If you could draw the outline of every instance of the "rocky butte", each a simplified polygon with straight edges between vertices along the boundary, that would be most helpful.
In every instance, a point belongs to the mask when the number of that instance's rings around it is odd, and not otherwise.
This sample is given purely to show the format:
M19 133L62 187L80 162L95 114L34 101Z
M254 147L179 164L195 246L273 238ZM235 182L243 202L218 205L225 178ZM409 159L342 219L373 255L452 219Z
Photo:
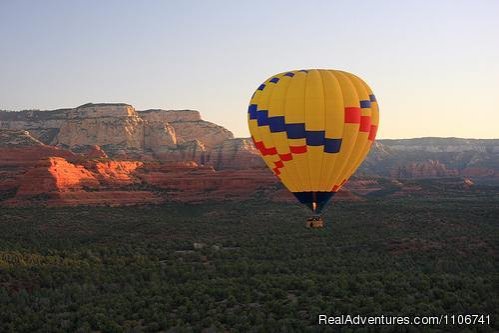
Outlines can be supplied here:
M0 204L5 205L122 205L159 203L167 201L200 202L210 200L246 200L256 196L267 196L274 200L294 200L265 167L250 138L234 138L231 132L219 125L203 120L197 110L149 110L139 111L127 104L89 103L72 109L11 111L0 111ZM422 138L403 140L381 140L377 142L355 178L349 182L347 189L341 191L340 199L359 200L364 196L390 187L398 195L423 190L411 180L425 178L446 178L454 186L470 186L475 182L499 181L499 140L482 140L447 138Z

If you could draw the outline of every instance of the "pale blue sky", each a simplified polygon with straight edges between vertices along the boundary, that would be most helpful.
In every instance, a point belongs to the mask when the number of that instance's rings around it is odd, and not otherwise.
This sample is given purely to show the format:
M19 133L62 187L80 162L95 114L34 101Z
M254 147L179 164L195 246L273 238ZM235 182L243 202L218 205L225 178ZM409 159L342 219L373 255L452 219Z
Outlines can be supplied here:
M370 84L380 102L381 122L379 138L401 138L426 136L499 137L499 0L472 1L445 0L431 1L215 1L28 1L0 0L0 109L52 108L73 107L88 102L126 102L138 108L199 109L205 119L224 125L238 136L249 136L246 121L247 104L254 89L264 80L273 74L291 69L312 68L342 69L359 75Z

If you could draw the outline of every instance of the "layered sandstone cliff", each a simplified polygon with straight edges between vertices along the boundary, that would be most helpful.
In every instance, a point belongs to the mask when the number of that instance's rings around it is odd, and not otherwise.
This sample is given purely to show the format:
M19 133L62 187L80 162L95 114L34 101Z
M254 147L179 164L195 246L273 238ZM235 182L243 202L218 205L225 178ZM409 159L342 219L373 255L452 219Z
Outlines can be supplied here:
M159 161L170 163L192 161L200 165L211 166L217 170L264 168L263 162L250 139L234 139L232 133L221 126L202 120L199 112L192 110L165 110L155 109L138 111L128 104L93 104L89 103L73 109L62 109L51 111L40 111L0 112L0 128L29 131L30 135L36 140L47 145L60 147L76 153L82 153L95 158L109 158L121 160ZM400 178L425 178L449 176L457 176L485 178L499 178L499 140L489 140L446 138L421 138L406 140L380 140L376 142L366 161L359 170L361 174Z
M215 147L211 151L207 162L212 165L217 169L246 169L263 168L264 164L260 156L259 152L254 145L251 139L247 138L238 138L236 139L229 139Z
M196 158L197 146L202 148L202 152L208 160L209 156L200 141L191 141L178 145L187 149L174 151L177 161L142 161L109 159L98 146L84 146L90 149L81 149L82 145L78 145L78 152L71 152L63 148L46 145L31 136L24 130L0 130L0 205L11 205L107 205L153 204L169 201L195 202L225 200L245 200L263 192L272 198L275 191L282 188L270 171L262 168L250 169L216 170L210 165L200 165L191 159ZM231 156L236 156L238 149L229 144ZM275 195L277 199L290 194ZM233 144L239 141L230 139Z
M266 196L271 200L294 200L265 166L258 151L249 138L233 138L232 133L220 126L203 120L196 110L155 110L137 111L128 104L86 104L76 108L45 111L0 112L0 204L18 205L27 204L72 205L119 205L156 203L168 201L246 200L256 196ZM424 186L418 183L418 179L447 179L445 187L469 188L477 181L487 182L499 180L499 140L479 140L447 138L423 138L419 139L376 141L368 157L356 175L338 195L338 199L359 200L363 197L383 195L401 196L424 192Z
M136 111L132 106L125 104L93 104L89 103L73 109L62 109L50 111L40 111L0 112L0 129L27 130L35 138L44 144L61 147L77 151L89 146L99 146L109 157L132 158L144 157L149 159L163 156L168 159L170 154L174 156L178 154L176 150L182 150L193 141L198 141L202 147L202 151L206 151L234 137L232 133L221 126L202 120L198 112L190 110L171 111L167 110L158 110Z

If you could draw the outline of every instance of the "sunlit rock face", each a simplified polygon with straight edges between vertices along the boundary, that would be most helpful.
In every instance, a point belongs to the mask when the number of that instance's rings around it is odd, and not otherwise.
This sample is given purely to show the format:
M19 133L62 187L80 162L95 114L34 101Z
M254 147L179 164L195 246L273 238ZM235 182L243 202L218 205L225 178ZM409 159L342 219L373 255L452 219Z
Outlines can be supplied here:
M295 202L295 200L266 167L250 138L234 138L231 132L220 126L203 120L199 112L191 110L154 110L138 111L128 104L86 104L76 108L42 111L0 112L0 205L117 205L154 204L171 201L192 202L243 200L265 197L269 200ZM363 200L367 197L381 195L398 196L432 194L419 179L446 179L441 188L472 189L478 183L499 181L499 140L482 140L447 138L422 138L418 139L376 141L368 157L354 176L338 194L335 200Z
M41 194L53 192L60 192L82 190L84 187L96 189L99 187L99 183L95 176L81 165L76 165L69 162L63 158L57 157L51 157L41 161L36 165L25 173L22 178L17 193L17 197L32 197Z
M50 111L40 111L0 112L0 128L15 130L26 130L36 139L43 143L73 150L80 150L86 146L99 146L102 151L110 157L116 156L133 158L142 157L152 159L164 153L173 153L177 148L181 151L185 150L185 144L194 141L198 141L205 151L211 149L227 140L233 138L233 134L221 126L202 120L198 111L189 110L172 111L168 110L155 110L137 111L131 105L123 104L93 104L89 103L73 109L62 109Z
M39 163L50 158L64 158L71 159L76 158L76 154L66 150L44 144L30 135L27 131L21 130L0 130L0 199L14 196L24 175L33 168L36 168Z
M48 205L53 206L76 205L118 205L155 204L167 201L196 202L234 200L247 200L260 190L270 195L279 185L272 173L264 168L250 169L244 154L250 152L253 159L261 161L253 146L244 139L226 139L216 149L217 153L213 160L219 167L230 164L231 171L216 170L210 160L212 151L197 139L173 145L165 144L151 157L146 150L139 152L148 157L136 161L129 158L135 151L121 149L121 155L111 157L98 145L90 145L91 141L74 141L79 144L72 145L57 142L56 146L47 145L30 135L29 131L0 129L0 205L18 206L23 205ZM233 159L238 159L241 154L241 164L234 163Z

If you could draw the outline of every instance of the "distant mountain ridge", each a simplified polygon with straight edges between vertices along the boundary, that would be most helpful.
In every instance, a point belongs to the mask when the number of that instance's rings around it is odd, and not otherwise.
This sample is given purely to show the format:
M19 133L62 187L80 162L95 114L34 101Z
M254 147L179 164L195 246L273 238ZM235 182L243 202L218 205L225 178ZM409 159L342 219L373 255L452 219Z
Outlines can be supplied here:
M471 139L449 138L418 138L414 139L386 140L377 140L359 171L360 173L395 178L424 178L454 176L477 178L487 177L494 178L499 177L499 139Z
M401 139L389 139L377 140L393 150L408 151L446 152L451 152L480 151L490 153L499 153L499 139L470 139L451 137L446 138L440 137L422 137L424 138Z

